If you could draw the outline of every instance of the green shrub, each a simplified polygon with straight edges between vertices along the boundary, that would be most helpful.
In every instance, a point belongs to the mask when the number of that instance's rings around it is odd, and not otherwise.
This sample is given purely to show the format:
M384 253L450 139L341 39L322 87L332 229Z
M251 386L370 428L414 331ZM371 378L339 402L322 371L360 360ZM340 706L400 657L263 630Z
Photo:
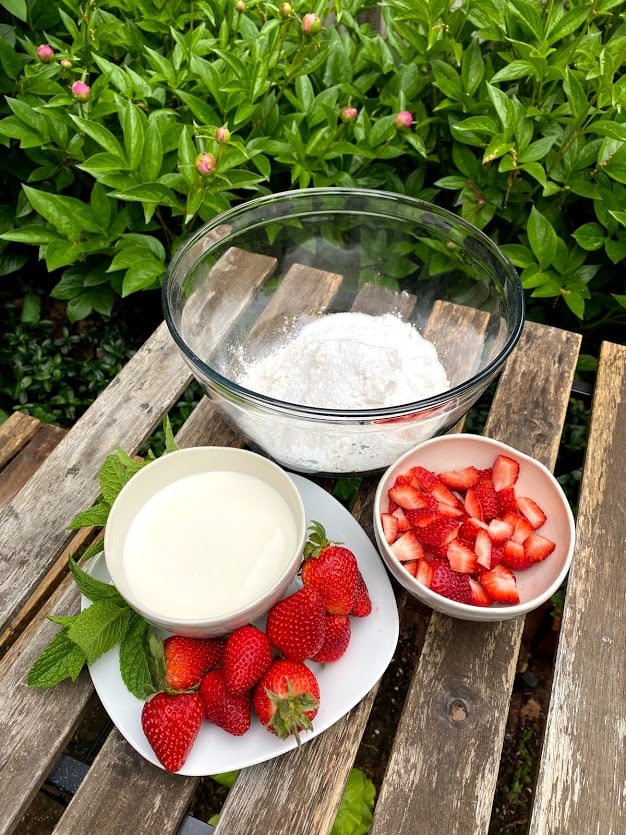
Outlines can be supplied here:
M104 0L99 4L64 0L57 6L42 0L0 0L5 12L0 31L0 83L6 98L1 120L3 202L0 218L4 248L0 273L14 270L33 245L49 271L59 277L52 294L66 303L70 320L82 319L93 310L108 314L116 297L158 287L173 249L194 227L249 196L292 188L339 185L376 188L406 193L453 208L497 241L520 270L532 317L621 341L626 304L622 259L626 251L626 77L622 74L626 37L619 0L531 2L524 0L385 0L380 33L363 19L377 4L372 0L303 0L281 5L255 0ZM309 25L317 14L322 25Z

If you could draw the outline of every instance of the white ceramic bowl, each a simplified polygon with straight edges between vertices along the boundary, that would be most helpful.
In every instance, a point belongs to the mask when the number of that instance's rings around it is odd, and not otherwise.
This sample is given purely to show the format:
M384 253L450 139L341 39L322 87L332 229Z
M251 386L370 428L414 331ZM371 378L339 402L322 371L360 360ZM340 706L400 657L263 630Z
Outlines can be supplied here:
M136 473L120 492L111 509L104 534L105 563L113 583L129 605L156 626L177 634L199 637L219 636L262 616L282 596L298 571L306 535L306 517L303 502L293 480L276 464L254 452L226 447L194 447L172 452L153 461Z
M542 605L559 589L567 574L572 560L575 538L575 525L572 511L560 485L547 468L536 460L505 444L480 435L468 434L451 434L438 437L421 444L400 457L382 476L377 489L374 505L374 529L378 548L390 573L406 590L432 609L457 618L474 621L499 621L524 615ZM520 601L517 605L493 603L488 606L478 606L449 599L431 590L408 572L392 552L383 533L381 514L389 509L388 491L399 475L418 465L425 467L437 473L459 469L472 465L480 469L490 467L498 454L503 454L519 462L520 468L516 489L516 495L532 497L546 513L547 521L537 532L555 542L556 548L547 558L522 571L515 571Z

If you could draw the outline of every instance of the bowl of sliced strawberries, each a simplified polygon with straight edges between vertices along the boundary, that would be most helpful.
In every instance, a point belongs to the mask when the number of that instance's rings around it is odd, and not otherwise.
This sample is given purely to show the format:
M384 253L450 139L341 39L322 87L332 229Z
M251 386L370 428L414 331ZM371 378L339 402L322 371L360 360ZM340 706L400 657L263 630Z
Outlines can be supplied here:
M571 508L557 480L543 464L508 445L480 435L457 433L428 440L405 454L385 472L378 485L374 505L374 529L378 548L390 573L410 593L435 610L467 621L497 621L522 616L545 603L562 585L571 564L575 539L575 525Z

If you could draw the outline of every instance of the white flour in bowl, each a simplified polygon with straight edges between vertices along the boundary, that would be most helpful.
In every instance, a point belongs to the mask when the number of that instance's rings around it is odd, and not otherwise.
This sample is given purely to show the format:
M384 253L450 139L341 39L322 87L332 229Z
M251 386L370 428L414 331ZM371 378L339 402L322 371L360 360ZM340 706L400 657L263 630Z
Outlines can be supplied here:
M251 364L238 381L242 385L257 392L295 404L336 409L372 409L402 405L434 395L449 388L449 382L432 343L422 337L414 327L391 314L376 316L355 312L346 312L327 315L310 321L275 350Z
M247 365L237 377L238 384L256 392L295 404L342 410L386 408L411 403L447 390L450 384L432 343L421 336L415 327L391 314L376 316L354 312L332 314L311 320L266 355ZM342 474L373 471L384 468L409 447L434 435L442 419L440 415L412 422L366 423L341 424L330 421L321 423L239 410L231 403L234 419L251 438L279 463L301 472Z

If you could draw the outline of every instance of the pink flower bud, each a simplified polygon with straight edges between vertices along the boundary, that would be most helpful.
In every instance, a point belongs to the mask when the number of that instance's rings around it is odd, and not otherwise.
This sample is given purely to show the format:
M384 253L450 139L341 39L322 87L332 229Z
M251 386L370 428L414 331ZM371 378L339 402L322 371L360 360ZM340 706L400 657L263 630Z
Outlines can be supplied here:
M238 0L235 4L235 8L238 12L242 12L245 10L246 6L244 0Z
M396 114L394 125L399 130L405 130L410 129L413 123L413 114L408 111L401 111Z
M279 12L281 17L285 19L291 18L293 15L293 8L289 2L282 2L279 7Z
M39 59L42 63L50 63L54 58L54 51L50 45L46 44L43 44L38 47L37 51L37 55Z
M217 166L216 158L213 154L206 152L201 152L196 159L195 166L197 172L203 177L208 177L214 174Z
M71 92L75 99L82 102L86 102L90 98L91 89L89 85L82 81L75 81L71 87Z
M65 70L70 69L72 66L72 62L68 59L61 59L60 64L61 68Z
M311 37L317 34L321 29L321 21L318 15L314 13L308 13L303 16L301 25L302 31L306 37Z
M222 144L230 142L231 134L226 126L221 126L216 128L215 135L215 139L218 143Z
M352 123L356 120L358 116L358 112L356 108L352 107L344 107L340 112L340 118L342 122L346 123Z

